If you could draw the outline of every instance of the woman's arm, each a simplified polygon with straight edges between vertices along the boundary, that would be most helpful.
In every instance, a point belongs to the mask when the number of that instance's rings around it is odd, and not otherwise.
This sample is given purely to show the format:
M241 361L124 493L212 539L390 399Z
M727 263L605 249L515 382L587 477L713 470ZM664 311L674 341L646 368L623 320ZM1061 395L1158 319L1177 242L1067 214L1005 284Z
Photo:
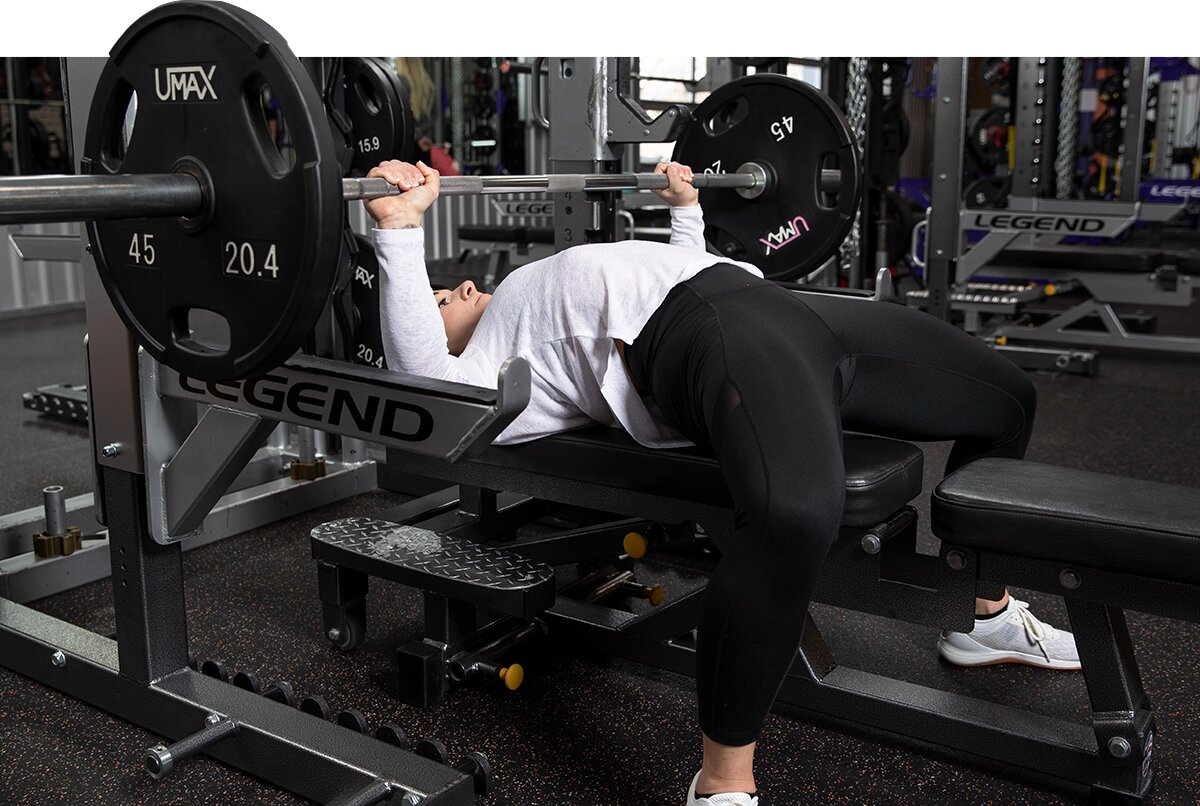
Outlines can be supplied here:
M698 198L699 192L691 183L693 173L691 167L678 163L658 163L654 173L665 173L668 178L668 188L653 191L671 206L671 232L669 241L670 245L706 250L703 217Z
M421 223L423 213L438 198L439 174L421 162L415 166L390 160L371 170L369 177L381 177L406 191L402 194L366 201L366 209L377 224L373 233L380 269L380 320L385 358L389 368L416 375L464 383L479 383L470 378L460 360L449 353L445 327L429 282L424 259L424 234Z

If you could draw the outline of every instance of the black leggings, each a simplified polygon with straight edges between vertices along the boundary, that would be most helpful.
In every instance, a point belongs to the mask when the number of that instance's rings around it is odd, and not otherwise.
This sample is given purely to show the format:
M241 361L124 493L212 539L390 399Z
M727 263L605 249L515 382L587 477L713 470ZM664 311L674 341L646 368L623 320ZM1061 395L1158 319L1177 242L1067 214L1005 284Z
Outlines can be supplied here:
M712 740L735 747L754 742L796 653L810 599L823 560L838 531L846 491L841 428L918 441L955 440L946 472L982 456L1022 457L1030 436L1036 403L1035 389L1022 371L975 338L931 316L897 305L831 295L797 294L727 264L714 266L673 288L626 353L633 381L653 398L665 419L718 458L735 504L735 531L707 587L698 633L697 678L701 728Z

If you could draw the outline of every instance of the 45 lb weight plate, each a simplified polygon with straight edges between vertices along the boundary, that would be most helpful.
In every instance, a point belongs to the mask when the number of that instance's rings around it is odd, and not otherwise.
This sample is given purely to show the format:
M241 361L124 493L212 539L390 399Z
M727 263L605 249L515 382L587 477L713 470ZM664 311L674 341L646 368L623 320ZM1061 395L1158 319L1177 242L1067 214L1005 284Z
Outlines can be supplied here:
M755 162L767 171L766 191L752 200L724 190L703 193L706 240L717 253L755 264L770 279L790 279L813 271L835 253L852 226L862 193L862 172L857 146L844 115L826 95L801 81L777 74L754 74L722 85L699 105L675 145L673 159L704 173L736 172L744 163Z
M120 316L142 346L160 362L203 381L241 378L273 368L294 354L314 328L336 280L340 234L344 215L340 168L322 102L309 77L280 34L251 14L223 3L179 2L161 6L136 21L115 45L99 80L88 121L82 169L93 174L148 174L181 171L197 176L205 190L205 209L192 219L153 218L90 222L86 229L101 278Z

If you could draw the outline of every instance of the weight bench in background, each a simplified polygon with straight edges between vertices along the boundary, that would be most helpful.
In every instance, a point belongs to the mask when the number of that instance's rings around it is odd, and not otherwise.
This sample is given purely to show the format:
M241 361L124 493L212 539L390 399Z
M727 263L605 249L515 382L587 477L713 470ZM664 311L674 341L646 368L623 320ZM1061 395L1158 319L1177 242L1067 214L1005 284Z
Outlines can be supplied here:
M1050 279L1061 278L1075 281L1088 293L1089 298L1053 315L1046 321L1032 327L1019 324L1006 324L994 329L992 336L1094 346L1106 346L1200 354L1200 338L1132 332L1133 328L1113 309L1114 304L1149 305L1184 307L1191 305L1200 270L1200 252L1170 252L1121 247L1056 246L1047 248L1010 248L999 252L985 271L1012 277ZM1099 320L1102 330L1088 330L1078 327L1083 319Z
M554 231L552 227L538 227L514 225L459 225L457 232L462 253L459 258L461 263L470 253L479 252L487 253L488 259L481 286L485 291L491 291L512 270L524 264L554 255Z

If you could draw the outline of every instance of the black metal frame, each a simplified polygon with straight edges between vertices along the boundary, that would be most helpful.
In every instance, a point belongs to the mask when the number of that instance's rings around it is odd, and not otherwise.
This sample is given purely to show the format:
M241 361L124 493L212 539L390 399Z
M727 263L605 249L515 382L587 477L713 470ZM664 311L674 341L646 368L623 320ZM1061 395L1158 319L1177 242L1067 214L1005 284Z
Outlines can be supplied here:
M0 657L7 668L175 741L202 732L211 713L236 723L236 733L205 748L206 754L290 791L320 802L348 802L367 790L394 796L396 802L411 794L410 804L474 804L473 779L458 771L189 669L180 544L162 546L150 539L147 521L146 482L142 475L105 467L100 469L110 530L115 614L120 643L0 598Z

